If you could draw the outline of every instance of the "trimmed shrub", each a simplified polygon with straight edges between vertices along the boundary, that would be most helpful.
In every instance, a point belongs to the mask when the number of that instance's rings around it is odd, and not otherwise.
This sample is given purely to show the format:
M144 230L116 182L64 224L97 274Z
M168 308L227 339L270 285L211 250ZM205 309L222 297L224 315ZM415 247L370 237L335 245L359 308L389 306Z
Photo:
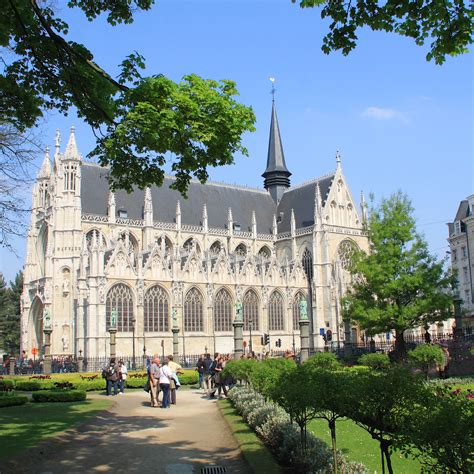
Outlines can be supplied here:
M331 370L341 368L341 365L337 358L335 354L331 352L320 352L309 358L305 363L314 367Z
M28 397L22 395L18 395L14 394L14 395L1 396L0 399L0 408L5 407L23 405L27 403L28 401Z
M44 391L33 393L33 402L69 402L82 401L86 400L86 392L83 391L73 390L68 391L64 390L60 390L54 391Z
M51 389L52 387L52 382L50 381L42 382L44 381L16 381L15 385L15 389L19 391L36 391L40 390Z
M378 353L370 353L362 355L359 359L359 363L372 369L376 370L380 370L387 369L390 365L390 360L388 354Z
M5 379L0 379L0 392L6 391L10 391L14 389L15 388L15 384L13 380Z
M438 346L431 344L421 344L414 349L408 352L408 357L411 363L416 367L420 368L425 374L428 379L430 368L434 368L444 362L444 354L442 349Z

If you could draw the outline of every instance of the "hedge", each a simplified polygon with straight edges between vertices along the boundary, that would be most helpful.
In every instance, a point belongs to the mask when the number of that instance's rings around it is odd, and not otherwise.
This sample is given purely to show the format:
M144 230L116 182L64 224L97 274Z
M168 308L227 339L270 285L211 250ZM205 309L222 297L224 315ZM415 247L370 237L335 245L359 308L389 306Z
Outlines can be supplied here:
M86 391L70 390L53 390L51 391L43 391L31 394L34 402L67 402L82 401L86 400Z
M28 397L21 395L12 395L8 396L4 396L0 397L0 408L5 407L23 405L27 403L28 401Z
M13 380L7 379L0 379L0 392L13 390L15 386L15 384Z

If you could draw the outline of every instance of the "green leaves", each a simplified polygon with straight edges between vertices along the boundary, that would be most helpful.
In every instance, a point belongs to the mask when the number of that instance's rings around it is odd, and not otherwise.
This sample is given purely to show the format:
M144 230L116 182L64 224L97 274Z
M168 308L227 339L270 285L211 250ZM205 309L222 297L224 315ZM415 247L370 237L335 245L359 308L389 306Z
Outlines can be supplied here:
M353 272L357 277L353 289L347 299L349 307L345 314L358 322L371 335L394 330L400 333L407 329L428 323L444 320L449 316L452 302L450 292L453 282L453 276L444 270L443 262L437 260L429 253L426 242L416 231L415 222L412 215L413 209L409 200L405 195L398 193L388 199L384 199L378 208L372 211L367 230L371 246L369 255L362 252L355 254Z
M328 18L332 20L329 28L330 32L324 37L322 49L327 55L330 51L341 50L344 55L349 54L356 46L358 38L356 32L361 28L368 27L375 31L379 30L395 33L415 39L416 44L420 46L431 40L430 49L426 56L427 61L434 60L436 64L441 64L445 61L447 56L454 56L468 52L468 47L472 42L474 8L472 2L466 2L462 0L448 1L408 0L391 0L384 2L380 2L373 0L361 2L340 1L300 0L300 8L310 8L324 5L321 11L321 18Z
M172 160L172 169L176 177L173 187L185 195L189 182L193 176L203 182L208 179L207 167L234 163L233 155L237 152L248 155L241 142L241 135L246 131L254 131L255 117L251 108L239 104L233 98L237 93L234 82L205 80L195 75L188 75L180 84L162 76L141 79L136 87L126 92L120 100L117 115L117 124L109 125L106 135L98 141L98 145L93 152L104 166L111 166L111 186L132 191L134 183L142 188L154 184L161 185L164 177L162 167L168 159Z

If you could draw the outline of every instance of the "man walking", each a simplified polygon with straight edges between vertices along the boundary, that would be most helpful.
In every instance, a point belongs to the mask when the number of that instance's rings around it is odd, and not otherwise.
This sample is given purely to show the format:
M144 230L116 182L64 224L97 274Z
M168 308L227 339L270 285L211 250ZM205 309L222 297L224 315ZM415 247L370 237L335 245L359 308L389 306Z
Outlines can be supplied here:
M181 365L176 362L173 361L173 356L169 354L168 359L168 366L171 370L172 372L172 376L170 382L170 388L171 404L176 404L176 394L177 386L175 378L174 380L174 375L180 375L184 373L184 372Z
M151 403L151 407L158 407L159 405L158 399L160 388L159 384L160 372L160 361L159 357L156 353L153 357L151 366L150 367L150 389Z
M206 390L210 391L209 390L211 387L211 377L210 370L213 363L213 361L212 361L209 353L206 353L202 365L203 369L203 373L205 385Z

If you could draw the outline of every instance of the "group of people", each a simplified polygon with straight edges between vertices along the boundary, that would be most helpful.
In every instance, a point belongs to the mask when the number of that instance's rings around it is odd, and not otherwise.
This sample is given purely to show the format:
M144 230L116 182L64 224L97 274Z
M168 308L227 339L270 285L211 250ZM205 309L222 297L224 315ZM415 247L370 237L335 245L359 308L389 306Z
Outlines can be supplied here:
M108 366L103 369L102 374L103 378L106 380L106 392L107 396L122 394L124 394L124 390L126 385L126 381L128 376L128 370L122 359L117 362L115 358L111 358Z
M209 353L203 355L199 358L195 369L199 375L199 388L206 390L209 398L215 398L217 393L218 397L222 398L222 393L227 397L227 388L232 386L234 383L233 379L226 378L223 373L226 363L232 358L229 354L223 355L216 353L214 355L214 359L212 359Z
M148 379L151 407L160 407L164 409L169 408L172 404L176 405L176 392L180 385L179 379L179 375L184 373L181 365L175 362L172 355L170 355L162 360L160 359L159 355L155 354L148 370ZM161 402L159 398L160 392L162 393Z

